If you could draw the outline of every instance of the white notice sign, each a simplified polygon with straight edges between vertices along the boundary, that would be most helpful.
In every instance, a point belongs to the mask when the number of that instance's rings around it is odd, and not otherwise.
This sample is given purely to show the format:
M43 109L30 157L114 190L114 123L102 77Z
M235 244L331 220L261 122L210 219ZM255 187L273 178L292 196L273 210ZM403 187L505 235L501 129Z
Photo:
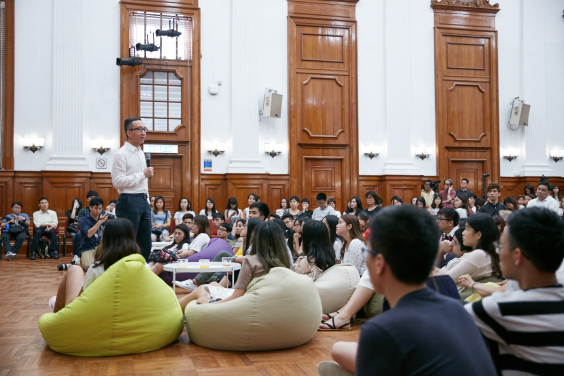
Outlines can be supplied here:
M177 154L178 152L178 145L166 145L148 144L144 144L143 147L144 152L153 153L173 154Z

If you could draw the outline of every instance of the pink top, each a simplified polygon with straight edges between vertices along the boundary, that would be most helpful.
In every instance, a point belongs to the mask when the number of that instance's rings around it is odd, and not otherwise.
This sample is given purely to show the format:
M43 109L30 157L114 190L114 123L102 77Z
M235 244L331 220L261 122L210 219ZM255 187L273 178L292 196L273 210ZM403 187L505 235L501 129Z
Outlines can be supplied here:
M443 190L439 192L439 196L440 196L442 201L443 207L447 208L453 208L453 203L452 201L447 203L446 201L448 196L447 195L447 191ZM450 193L450 197L453 201L456 196L456 192L453 188Z

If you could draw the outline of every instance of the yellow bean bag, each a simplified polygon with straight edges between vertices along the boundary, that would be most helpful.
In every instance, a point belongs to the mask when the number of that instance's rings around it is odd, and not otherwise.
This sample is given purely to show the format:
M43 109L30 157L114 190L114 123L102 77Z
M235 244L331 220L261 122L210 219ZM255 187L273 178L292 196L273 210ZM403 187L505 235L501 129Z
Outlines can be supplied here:
M113 356L146 352L156 350L165 346L176 340L183 330L183 314L175 294L163 281L145 266L145 259L140 255L130 255L115 263L97 279L76 299L57 313L46 313L39 318L39 328L44 339L51 349L57 352L77 356Z
M323 272L316 280L315 284L322 302L322 308L324 313L330 313L335 312L342 308L350 299L359 282L360 278L357 269L351 264L337 264Z
M252 280L243 296L231 301L212 304L198 304L194 301L188 304L185 310L188 332L191 341L200 346L212 349L234 351L262 351L282 349L301 345L311 340L317 331L322 315L321 302L311 277L300 275L286 268L278 267L270 270L268 274Z
M492 276L485 277L478 280L476 282L485 283L491 282L496 283L503 281L494 274L490 275ZM473 294L472 290L468 288L466 288L460 293L461 299L463 301ZM458 288L458 283L457 286Z

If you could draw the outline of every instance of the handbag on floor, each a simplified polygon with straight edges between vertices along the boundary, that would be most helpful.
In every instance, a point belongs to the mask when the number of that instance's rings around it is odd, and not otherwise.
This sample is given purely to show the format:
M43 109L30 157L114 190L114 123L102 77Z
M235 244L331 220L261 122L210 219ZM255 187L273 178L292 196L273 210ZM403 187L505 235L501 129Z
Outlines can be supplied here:
M150 255L149 256L149 262L153 262L165 264L169 263L174 262L181 258L176 253L176 251L164 249L158 249L153 251L152 251Z

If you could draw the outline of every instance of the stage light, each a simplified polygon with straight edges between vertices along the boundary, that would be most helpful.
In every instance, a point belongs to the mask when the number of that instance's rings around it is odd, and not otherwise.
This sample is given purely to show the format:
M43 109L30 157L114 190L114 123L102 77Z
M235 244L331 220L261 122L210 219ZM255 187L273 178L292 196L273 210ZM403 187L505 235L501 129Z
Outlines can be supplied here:
M171 20L169 20L169 30L163 30L157 29L156 32L156 36L163 37L178 37L183 34L175 29L175 23L173 18L172 23L172 27L171 24ZM176 22L176 27L178 24L178 22Z
M125 59L117 58L116 61L116 65L119 66L137 66L142 64L142 62L141 60L134 57L132 57Z

